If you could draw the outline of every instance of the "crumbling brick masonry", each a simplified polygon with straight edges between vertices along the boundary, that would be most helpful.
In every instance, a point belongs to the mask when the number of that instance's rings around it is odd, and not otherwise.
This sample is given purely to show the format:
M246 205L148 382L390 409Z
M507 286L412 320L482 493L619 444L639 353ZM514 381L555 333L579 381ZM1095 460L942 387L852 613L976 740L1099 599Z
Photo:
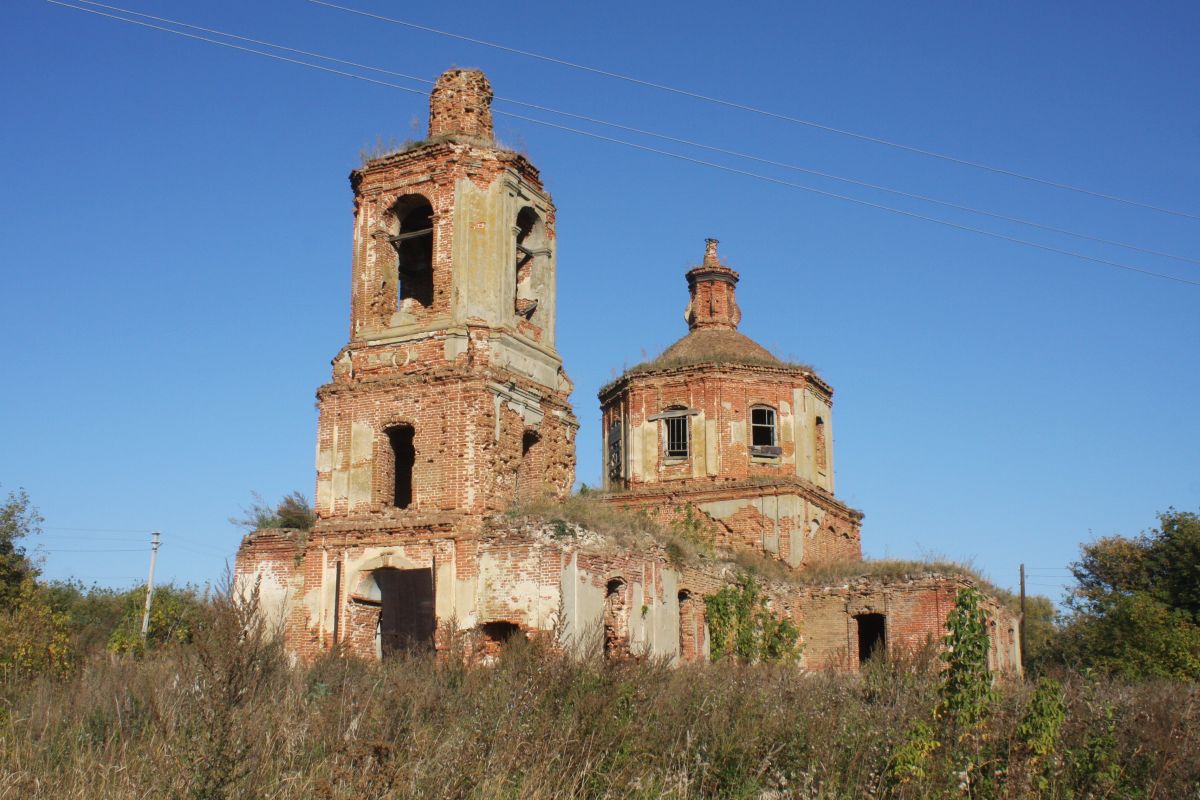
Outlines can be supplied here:
M607 536L559 520L543 521L507 511L568 496L574 484L576 419L567 398L573 388L556 347L556 211L537 170L524 156L499 147L493 139L490 83L480 71L455 69L442 74L431 93L428 139L370 160L351 174L354 214L349 341L334 358L332 380L317 391L316 523L311 531L263 530L247 535L237 556L237 581L260 586L262 610L280 625L288 649L305 660L334 648L363 658L460 646L486 661L512 636L555 636L564 648L619 658L657 656L679 661L703 660L710 654L704 599L739 577L729 560L681 561L666 541ZM716 240L708 240L702 263L687 273L689 333L654 360L634 368L602 389L604 502L648 514L722 554L746 551L781 562L798 577L817 564L860 562L862 514L834 497L832 388L807 366L783 362L736 330L742 316L734 293L740 275L720 260ZM805 666L854 670L871 654L915 648L939 637L963 577L923 572L891 578L857 578L819 587L783 580L764 585L774 613L789 617L801 631ZM988 599L995 670L1019 671L1015 616L998 602Z

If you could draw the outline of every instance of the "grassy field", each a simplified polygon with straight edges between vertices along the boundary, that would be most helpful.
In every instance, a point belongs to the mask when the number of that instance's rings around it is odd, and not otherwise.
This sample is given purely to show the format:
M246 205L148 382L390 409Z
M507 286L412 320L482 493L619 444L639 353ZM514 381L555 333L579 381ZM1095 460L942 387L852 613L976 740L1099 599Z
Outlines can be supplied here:
M659 663L572 661L535 642L512 642L490 668L424 658L368 664L330 656L309 666L294 666L238 603L216 599L191 644L158 648L142 658L94 656L65 678L6 679L0 687L0 798L113 798L873 798L990 797L1003 798L1200 798L1200 691L1194 684L1164 683L1125 684L1064 673L1060 683L1002 685L982 721L968 725L938 710L942 676L932 652L872 663L861 677L803 673L793 667L721 663L673 669Z

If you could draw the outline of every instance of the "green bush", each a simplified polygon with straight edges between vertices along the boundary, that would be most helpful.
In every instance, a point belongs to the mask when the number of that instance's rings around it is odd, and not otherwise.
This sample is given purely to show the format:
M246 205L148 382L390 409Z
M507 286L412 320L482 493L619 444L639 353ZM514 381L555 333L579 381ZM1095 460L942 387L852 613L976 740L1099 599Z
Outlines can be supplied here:
M799 654L799 630L788 618L774 613L768 608L767 599L752 574L743 574L737 583L704 598L712 659L733 658L744 664L795 660Z
M124 610L118 623L108 639L107 649L113 653L142 654L145 649L166 644L182 644L190 642L197 627L201 622L204 602L197 590L191 587L176 587L170 584L155 587L146 639L141 636L141 627L144 614L145 587L126 592L123 597Z

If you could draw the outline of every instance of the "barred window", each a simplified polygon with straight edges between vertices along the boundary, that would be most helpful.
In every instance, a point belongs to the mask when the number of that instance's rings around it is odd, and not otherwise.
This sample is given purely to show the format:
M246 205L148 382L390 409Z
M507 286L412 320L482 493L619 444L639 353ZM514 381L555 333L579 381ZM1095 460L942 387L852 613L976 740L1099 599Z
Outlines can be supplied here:
M665 454L667 458L687 458L690 452L689 443L689 416L682 415L665 417L663 421L665 429Z
M608 435L608 470L610 479L617 480L623 477L624 469L621 438L622 430L619 422L614 422L610 427Z

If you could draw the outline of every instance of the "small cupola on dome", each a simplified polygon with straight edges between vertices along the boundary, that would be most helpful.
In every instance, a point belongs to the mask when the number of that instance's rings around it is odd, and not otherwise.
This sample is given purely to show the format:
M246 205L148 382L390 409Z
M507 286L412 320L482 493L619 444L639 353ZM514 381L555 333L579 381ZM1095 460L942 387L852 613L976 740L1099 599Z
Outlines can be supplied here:
M737 272L721 263L717 252L718 240L710 237L707 241L703 262L686 273L690 297L685 313L685 319L691 331L703 329L735 330L741 318L741 312L736 303L735 288L740 276Z
M443 73L437 80L430 96L429 137L461 135L489 141L493 141L493 125L490 107L493 97L491 85L484 73L476 69L452 69Z

